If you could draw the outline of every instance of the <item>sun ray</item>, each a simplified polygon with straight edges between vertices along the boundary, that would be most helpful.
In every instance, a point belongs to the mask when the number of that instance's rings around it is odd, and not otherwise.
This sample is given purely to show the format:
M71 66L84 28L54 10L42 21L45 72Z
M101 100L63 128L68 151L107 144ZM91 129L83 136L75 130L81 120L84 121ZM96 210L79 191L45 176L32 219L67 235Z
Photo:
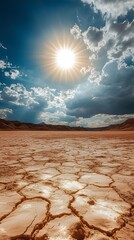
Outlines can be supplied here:
M71 36L68 34L63 33L65 34L57 34L57 36L52 38L53 40L46 45L41 48L41 53L39 56L40 63L43 69L51 78L52 79L59 81L66 82L74 81L78 80L82 78L80 70L84 67L86 67L89 65L88 60L87 54L87 50L83 44L81 40L76 40Z

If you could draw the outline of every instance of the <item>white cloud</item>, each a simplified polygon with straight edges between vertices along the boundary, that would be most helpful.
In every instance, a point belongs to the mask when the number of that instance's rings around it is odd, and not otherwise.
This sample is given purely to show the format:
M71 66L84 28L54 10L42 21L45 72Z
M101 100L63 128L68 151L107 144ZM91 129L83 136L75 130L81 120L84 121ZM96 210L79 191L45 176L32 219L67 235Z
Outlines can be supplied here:
M90 72L88 73L90 73L88 79L91 83L92 82L99 84L103 78L103 77L107 77L108 75L106 71L105 72L103 67L100 73L98 70L97 72L95 68L92 68Z
M39 121L44 122L47 124L54 124L74 126L79 126L87 128L94 128L105 127L107 126L121 123L128 119L133 118L134 118L134 114L117 115L99 114L96 115L92 117L88 118L79 117L79 118L67 116L66 113L65 113L61 111L57 111L53 113L49 112L45 111L47 112L42 112L39 116Z
M66 115L62 112L59 111L52 113L46 111L46 112L41 113L39 117L39 119L41 122L45 122L47 124L63 124L62 120L61 122L61 117L65 117Z
M123 56L125 59L125 55L128 55L128 51L130 55L133 56L134 52L134 39L133 35L134 29L134 21L133 21L130 23L129 23L126 21L125 21L120 23L116 22L112 22L108 27L107 32L109 32L109 39L114 39L113 43L115 44L113 46L110 50L109 48L108 55L109 59L116 59L120 60ZM107 38L108 40L108 37Z
M66 102L68 99L72 99L74 97L75 91L73 90L67 90L56 92L56 90L48 87L45 88L37 87L30 88L30 90L27 90L24 86L24 85L18 83L16 84L12 84L9 86L5 86L1 92L0 93L0 100L4 100L5 101L10 102L16 105L25 106L28 108L32 108L34 105L38 105L40 108L42 105L42 109L45 109L45 111L50 112L60 112L62 111L65 115L66 109Z
M52 101L55 95L56 94L54 94L56 90L54 89L52 89L48 87L43 88L39 87L32 87L31 90L32 90L35 97L44 99L44 100L48 101Z
M12 84L8 87L9 86L4 87L0 94L1 100L7 101L12 103L16 105L25 106L29 108L33 105L38 103L33 95L32 91L28 91L23 85L18 83L19 84Z
M5 69L6 67L6 62L2 60L0 60L0 69Z
M45 99L43 100L47 101L48 105L47 109L50 110L48 109L53 109L57 110L55 109L61 110L59 109L65 110L66 108L66 106L65 101L74 97L75 91L76 90L66 90L58 92L56 92L56 89L52 89L48 87L44 88L38 87L34 87L30 89L32 90L35 97L35 98L40 99Z
M4 73L5 77L10 77L11 79L16 80L16 77L17 79L20 75L21 77L20 71L16 69L12 69L10 72L6 71Z
M6 50L8 49L1 43L0 44L0 48L2 48Z
M20 76L20 74L19 70L15 69L14 69L10 71L10 75L11 79L15 80L16 78Z
M13 65L9 62L3 61L5 60L0 60L0 69L11 68L12 66Z
M50 89L49 87L43 88L39 88L41 87L35 88L31 88L36 99L38 99L39 103L42 99L42 101L47 101L47 105L40 115L39 114L38 120L42 122L56 124L62 124L69 125L68 120L71 121L69 120L75 117L67 116L66 113L66 101L73 98L76 92L76 90L65 90L57 92L55 89Z
M76 118L71 116L66 115L66 113L61 109L59 110L58 110L54 112L50 112L46 111L41 113L39 116L38 120L47 124L66 125L72 126L74 125L75 127L75 124L72 125L72 122L74 122Z
M118 63L118 70L122 67L127 68L127 66L125 62L125 59L129 57L133 60L134 52L134 39L133 35L134 29L134 22L133 20L130 24L128 21L120 22L119 22L108 20L103 28L99 29L90 26L86 31L82 32L82 29L78 29L81 34L81 38L86 46L88 51L89 51L89 63L87 67L82 67L80 71L81 73L86 74L88 73L89 77L88 76L89 81L99 83L102 79L102 78L107 76L107 74L104 70L106 64L114 61ZM74 26L75 29L80 28L75 25ZM75 33L73 29L72 34L74 33L74 37L75 37ZM133 68L132 64L129 68Z
M101 30L95 27L89 27L86 31L82 33L83 37L83 39L85 43L86 44L88 49L92 48L91 49L92 51L96 51L100 45L101 42L103 38L103 29L101 29Z
M5 77L9 77L14 80L20 76L22 76L19 70L15 68L19 68L15 66L12 66L12 62L11 64L8 60L7 62L7 57L6 55L5 60L2 60L1 58L0 63L0 68L2 71ZM0 44L0 48L6 49L1 43Z
M77 24L76 24L70 29L70 33L74 36L75 39L80 39L82 35L81 36L82 31L81 30Z
M59 109L65 109L66 107L65 101L69 100L67 99L71 99L73 98L75 94L75 90L68 90L64 91L60 91L57 95L55 95L52 102L49 102L49 107L55 107Z
M6 108L4 109L0 109L0 118L5 119L6 118L8 114L12 114L13 113L12 109Z
M92 68L90 67L92 66L88 67L90 66L86 67L82 67L80 70L80 74L81 72L84 76L85 75L90 72Z
M76 124L78 126L82 126L92 128L104 127L107 126L121 123L130 118L134 118L134 114L117 115L100 114L98 114L94 116L89 118L83 118L81 117L77 119Z
M80 0L84 3L87 3L91 5L93 5L95 11L100 10L104 16L105 13L108 17L116 18L115 19L119 16L122 15L126 15L129 10L133 8L134 4L133 0Z
M9 77L10 75L10 73L6 71L5 70L4 75L5 77Z

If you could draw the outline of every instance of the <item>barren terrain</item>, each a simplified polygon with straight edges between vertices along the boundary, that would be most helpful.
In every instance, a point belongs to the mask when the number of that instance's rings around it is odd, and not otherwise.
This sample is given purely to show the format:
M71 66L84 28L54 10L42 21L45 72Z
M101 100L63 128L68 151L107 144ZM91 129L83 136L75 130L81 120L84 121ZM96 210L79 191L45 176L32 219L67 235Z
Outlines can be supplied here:
M134 240L134 212L133 208L134 194L133 187L134 179L133 175L134 155L134 132L111 131L97 132L32 132L22 131L12 132L0 132L0 240L7 240L11 239L18 240L110 240Z

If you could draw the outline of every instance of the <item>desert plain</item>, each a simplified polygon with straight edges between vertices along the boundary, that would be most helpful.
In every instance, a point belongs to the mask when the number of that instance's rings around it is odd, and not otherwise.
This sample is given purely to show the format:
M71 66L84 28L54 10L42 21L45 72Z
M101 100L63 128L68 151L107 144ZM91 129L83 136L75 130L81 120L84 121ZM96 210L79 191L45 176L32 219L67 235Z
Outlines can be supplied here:
M134 211L133 207L134 197L134 131L127 131L73 132L31 131L1 131L0 134L0 240L101 240L134 240Z

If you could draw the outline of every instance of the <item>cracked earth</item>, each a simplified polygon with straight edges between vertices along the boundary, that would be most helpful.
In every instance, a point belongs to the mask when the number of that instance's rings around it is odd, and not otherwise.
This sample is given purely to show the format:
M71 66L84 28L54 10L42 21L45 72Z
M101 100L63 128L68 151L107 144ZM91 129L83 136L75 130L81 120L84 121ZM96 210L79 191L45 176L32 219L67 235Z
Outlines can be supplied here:
M35 132L0 132L0 240L98 240L134 240L134 211L133 207L134 193L133 185L134 179L133 171L134 155L134 132Z

